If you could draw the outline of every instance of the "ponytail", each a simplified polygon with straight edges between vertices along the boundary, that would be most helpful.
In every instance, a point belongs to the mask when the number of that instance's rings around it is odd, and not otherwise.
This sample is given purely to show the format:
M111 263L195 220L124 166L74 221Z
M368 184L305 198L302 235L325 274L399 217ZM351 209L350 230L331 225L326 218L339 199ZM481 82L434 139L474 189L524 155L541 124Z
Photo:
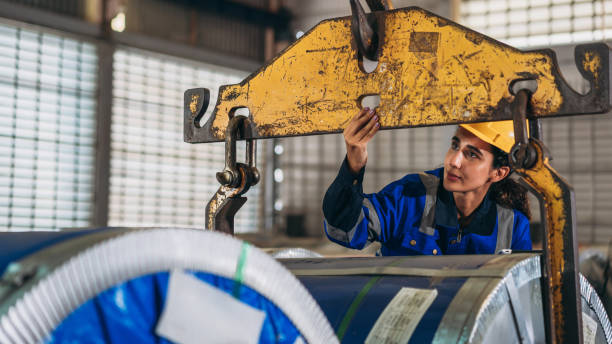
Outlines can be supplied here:
M519 210L529 219L531 219L531 214L527 194L527 190L524 186L509 178L510 173L507 177L500 181L492 184L489 191L491 196L494 201L502 206ZM493 164L494 169L504 166L509 166L508 154L495 146L491 145L494 157Z

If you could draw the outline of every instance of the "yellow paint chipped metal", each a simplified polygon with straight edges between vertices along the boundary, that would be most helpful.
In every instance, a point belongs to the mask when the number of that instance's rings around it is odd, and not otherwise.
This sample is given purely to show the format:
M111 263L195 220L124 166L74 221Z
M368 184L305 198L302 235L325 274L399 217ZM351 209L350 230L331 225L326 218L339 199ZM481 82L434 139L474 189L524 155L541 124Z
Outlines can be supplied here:
M189 105L190 110L192 114L192 116L195 116L197 110L197 106L200 96L196 94L195 94L191 96L191 101Z
M562 343L563 334L567 325L562 312L563 296L561 288L562 284L562 276L566 268L564 262L564 251L574 249L571 247L565 247L562 228L564 228L568 219L565 211L571 207L564 203L563 191L554 178L563 178L549 165L549 160L547 157L538 161L535 166L528 170L522 169L517 170L524 180L542 196L546 210L546 227L544 231L546 238L545 242L548 254L544 256L551 268L550 275L547 280L552 295L551 306L553 309L553 315L552 319L555 330L554 336L557 338L552 342ZM535 145L538 155L542 156L543 152L541 146Z
M215 217L219 208L224 205L225 200L229 198L236 197L240 190L236 188L232 188L227 186L222 185L218 190L215 196L211 200L207 207L209 208L206 228L211 230L215 230Z
M595 52L589 51L585 53L583 62L583 66L585 70L591 72L596 80L597 79L598 79L599 70L601 67L601 60L600 55Z
M325 131L341 131L350 118L358 112L360 96L377 93L380 97L379 116L382 127L433 125L445 121L464 121L490 119L495 109L514 100L509 88L513 80L531 78L538 80L538 88L531 98L533 113L543 115L556 112L564 102L555 81L552 57L542 52L523 52L490 39L442 18L430 14L418 8L378 12L382 40L377 69L370 73L364 72L352 42L350 17L323 21L264 67L239 84L224 86L220 90L212 127L213 136L223 140L232 109L247 106L260 136L284 136L309 134Z

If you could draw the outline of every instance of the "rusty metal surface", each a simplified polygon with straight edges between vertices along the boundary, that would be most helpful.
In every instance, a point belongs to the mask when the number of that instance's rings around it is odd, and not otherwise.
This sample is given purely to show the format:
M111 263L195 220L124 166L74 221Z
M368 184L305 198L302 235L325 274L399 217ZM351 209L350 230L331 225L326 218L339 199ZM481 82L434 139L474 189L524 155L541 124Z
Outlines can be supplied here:
M355 40L355 43L360 54L371 60L377 60L378 41L379 42L376 32L378 27L377 18L376 16L367 16L359 1L357 0L350 0L351 14L351 31Z
M372 11L377 11L390 10L394 9L394 7L391 0L366 0L366 2L371 10Z
M374 15L367 16L359 0L350 0L351 16L351 29L355 43L360 54L371 60L377 60L379 38L377 34L378 28L378 17ZM390 10L394 8L390 0L366 0L368 6L372 12Z
M240 192L235 188L225 186L221 186L206 206L205 217L206 218L205 227L208 230L218 231L233 235L234 233L234 216L247 200L247 197L240 197Z
M524 90L520 90L515 97L511 107L513 112L513 126L515 142L514 146L511 149L509 155L510 163L516 168L518 167L527 169L532 167L536 161L537 157L536 150L529 144L528 127L526 118L527 104L529 97L529 92Z
M603 113L610 109L609 47L603 43L580 45L575 50L576 64L581 74L590 82L591 90L585 95L580 95L570 88L560 74L554 52L549 49L523 52L419 8L411 7L387 11L377 11L367 15L376 19L378 44L378 66L370 73L365 73L351 30L351 16L323 21L272 60L239 84L220 87L218 99L211 117L200 126L200 121L210 102L202 89L188 90L185 95L185 141L192 143L220 141L224 139L226 125L236 108L248 107L253 124L252 139L340 132L360 107L360 100L367 95L380 95L378 112L382 129L463 123L491 120L511 119L510 104L514 97L510 90L514 80L536 79L537 88L530 98L530 116L544 117L574 114Z
M509 154L510 165L523 177L523 180L539 199L545 215L543 222L545 237L543 241L546 248L542 256L543 276L543 296L545 308L546 332L550 343L582 343L580 294L578 287L578 273L576 269L577 248L575 234L575 209L573 188L549 164L550 157L546 148L541 141L535 138L529 139L526 120L528 108L529 91L519 90L511 106L513 118L515 143Z
M255 165L255 142L251 139L246 139L246 163L238 163L236 157L236 142L239 137L244 137L249 131L251 127L250 119L240 116L236 116L230 121L226 131L225 158L225 167L222 172L218 172L216 176L219 182L222 184L213 197L206 206L205 221L205 229L219 231L234 235L234 216L247 200L247 197L240 197L244 194L253 186L257 184L260 178L259 172Z
M578 284L576 234L574 230L576 226L574 191L570 184L551 167L544 145L539 140L531 139L530 146L538 157L530 169L516 169L527 185L533 190L540 199L545 215L543 226L545 235L544 240L545 249L543 254L544 296L544 303L550 311L546 318L547 322L547 333L551 343L582 343L582 329L580 299L580 291Z

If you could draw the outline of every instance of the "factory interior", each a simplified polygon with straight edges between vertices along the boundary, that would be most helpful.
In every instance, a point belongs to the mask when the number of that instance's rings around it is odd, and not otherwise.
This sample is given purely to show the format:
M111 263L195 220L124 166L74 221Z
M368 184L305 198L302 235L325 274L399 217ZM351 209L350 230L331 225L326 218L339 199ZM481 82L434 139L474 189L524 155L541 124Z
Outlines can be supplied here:
M612 97L612 0L0 0L0 343L431 343L612 343ZM505 208L495 174L523 199ZM509 129L507 149L498 144L499 134L489 135L473 128L500 128L503 120ZM473 182L471 173L487 173L478 189L460 189Z

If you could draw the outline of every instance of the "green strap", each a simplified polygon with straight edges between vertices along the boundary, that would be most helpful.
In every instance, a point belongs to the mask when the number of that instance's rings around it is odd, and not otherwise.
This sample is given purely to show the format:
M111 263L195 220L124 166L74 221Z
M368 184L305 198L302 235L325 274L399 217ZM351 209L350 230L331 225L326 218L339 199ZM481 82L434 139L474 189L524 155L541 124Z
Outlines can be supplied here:
M361 290L351 304L344 316L337 331L337 337L341 342L348 328L357 310L361 304L363 300L366 295L378 280L382 278L382 276L376 276L371 278Z
M371 278L361 290L351 304L348 309L343 318L337 331L337 337L341 342L357 310L361 304L364 298L375 284L384 276L380 275ZM388 264L387 267L391 267L397 265L409 257L400 257Z
M244 268L246 264L246 259L250 246L247 242L243 242L241 248L240 256L238 260L234 277L234 282L235 282L233 290L233 296L239 300L241 285L242 287Z

